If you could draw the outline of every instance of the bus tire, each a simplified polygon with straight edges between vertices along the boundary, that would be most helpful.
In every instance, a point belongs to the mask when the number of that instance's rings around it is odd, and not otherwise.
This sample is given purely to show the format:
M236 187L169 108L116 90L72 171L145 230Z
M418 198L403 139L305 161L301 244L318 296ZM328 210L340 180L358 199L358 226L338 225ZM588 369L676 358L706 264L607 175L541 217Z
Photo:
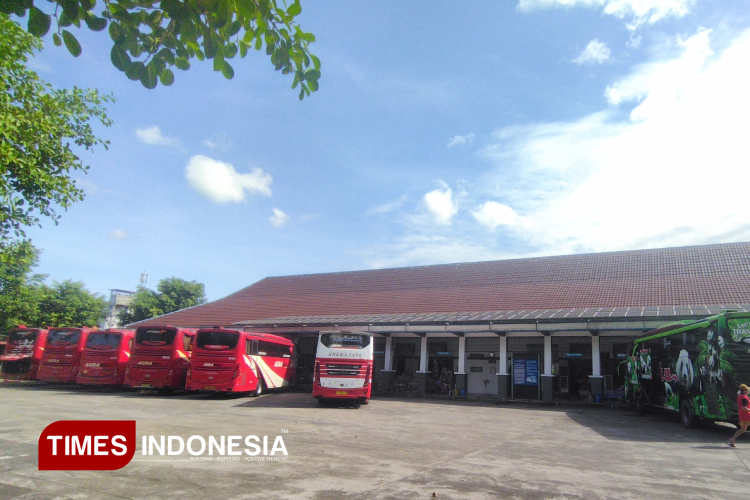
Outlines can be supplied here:
M325 398L320 397L322 398L318 398L318 402L321 406L325 406L327 402L325 399Z
M636 405L638 410L638 414L641 416L645 416L647 410L644 396L642 394L638 394L636 398Z
M691 429L695 427L697 419L693 412L692 406L689 399L682 399L680 406L680 415L683 426L687 429Z
M264 384L262 379L260 379L257 385L253 395L255 397L262 395L264 391Z

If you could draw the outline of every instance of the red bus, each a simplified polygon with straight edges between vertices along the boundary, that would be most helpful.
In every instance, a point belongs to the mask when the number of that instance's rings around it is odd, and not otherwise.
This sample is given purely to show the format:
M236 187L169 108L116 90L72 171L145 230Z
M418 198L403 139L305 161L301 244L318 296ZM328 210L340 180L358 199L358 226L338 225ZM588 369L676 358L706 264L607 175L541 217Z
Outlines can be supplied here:
M285 338L270 334L245 332L216 327L198 330L193 347L193 351L185 389L218 392L252 392L255 397L267 389L286 387L296 383L296 355L293 342Z
M9 380L31 380L36 378L44 349L48 332L46 329L30 328L20 325L10 331L5 351L0 357L0 377Z
M371 396L373 364L373 349L372 334L363 332L331 331L322 331L319 335L314 371L313 390L313 397L318 399L321 404L330 399L351 399L364 404Z
M125 372L130 356L135 332L132 330L109 329L105 330L93 331L88 334L81 357L80 368L77 375L76 382L85 385L122 385L125 377Z
M191 345L195 336L195 330L183 329L170 326L142 326L137 328L135 335L135 342L127 368L124 382L126 386L134 388L153 388L164 390L185 389L186 375L190 365Z
M45 382L75 382L79 369L82 352L87 340L88 334L94 330L86 327L72 328L56 327L49 330L39 370L36 379Z

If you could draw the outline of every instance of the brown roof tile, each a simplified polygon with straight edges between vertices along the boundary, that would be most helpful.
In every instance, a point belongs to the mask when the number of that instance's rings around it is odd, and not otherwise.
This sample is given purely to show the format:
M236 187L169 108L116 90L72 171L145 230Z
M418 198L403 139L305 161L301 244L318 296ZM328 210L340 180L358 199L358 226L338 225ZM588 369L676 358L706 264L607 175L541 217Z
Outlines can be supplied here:
M139 324L170 324L182 326L225 325L241 321L267 318L367 314L471 312L605 308L609 313L613 308L731 304L750 304L750 242L713 245L509 260L266 278L219 300L145 321ZM624 316L627 309L619 309L616 314Z

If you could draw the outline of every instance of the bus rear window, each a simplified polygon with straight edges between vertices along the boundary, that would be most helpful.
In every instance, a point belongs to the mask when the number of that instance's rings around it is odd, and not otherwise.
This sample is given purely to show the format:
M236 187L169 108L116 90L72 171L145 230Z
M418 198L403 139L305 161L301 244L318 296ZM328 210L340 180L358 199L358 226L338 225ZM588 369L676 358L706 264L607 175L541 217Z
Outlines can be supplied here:
M200 332L197 336L197 346L204 349L221 348L230 350L236 348L239 340L239 334L234 332Z
M36 339L38 335L38 331L34 330L17 330L10 333L8 341L11 343L18 345L24 345L33 344Z
M47 341L48 344L59 345L66 345L77 344L80 338L80 331L76 330L54 330L49 333Z
M164 328L151 328L147 329L139 329L136 334L136 343L140 345L155 346L162 346L171 345L174 341L177 333L176 329Z
M367 347L370 343L370 335L364 335L341 333L325 333L321 335L320 340L323 345L328 348L354 348L361 349Z
M100 349L104 350L111 349L116 349L120 346L121 337L121 333L90 333L87 338L86 343L86 348L91 349Z

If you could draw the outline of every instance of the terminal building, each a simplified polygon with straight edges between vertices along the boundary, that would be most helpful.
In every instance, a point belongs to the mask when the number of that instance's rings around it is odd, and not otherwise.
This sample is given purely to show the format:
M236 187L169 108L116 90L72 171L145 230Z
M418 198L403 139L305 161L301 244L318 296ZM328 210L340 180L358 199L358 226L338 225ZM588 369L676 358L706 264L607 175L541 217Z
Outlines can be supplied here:
M375 391L423 394L446 394L450 391L492 395L502 398L551 400L595 396L616 398L624 380L617 367L628 356L629 342L646 332L677 320L696 320L727 310L750 311L750 242L700 246L602 253L266 278L219 300L130 325L217 326L283 335L296 341L300 376L310 377L318 332L326 330L371 331L375 340Z

